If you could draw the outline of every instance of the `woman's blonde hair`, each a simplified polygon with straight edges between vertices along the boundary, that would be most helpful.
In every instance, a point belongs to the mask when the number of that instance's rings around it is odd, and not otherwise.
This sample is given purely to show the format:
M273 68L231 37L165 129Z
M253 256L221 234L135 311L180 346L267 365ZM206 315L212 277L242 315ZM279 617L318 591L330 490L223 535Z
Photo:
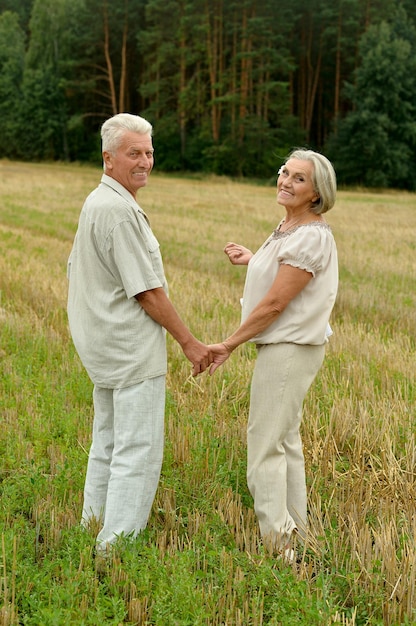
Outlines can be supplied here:
M335 203L337 187L336 176L332 163L326 157L321 154L311 150L303 148L297 148L290 153L286 160L293 158L312 162L313 166L313 171L312 180L315 190L319 196L311 210L316 214L321 214L327 212L333 207Z

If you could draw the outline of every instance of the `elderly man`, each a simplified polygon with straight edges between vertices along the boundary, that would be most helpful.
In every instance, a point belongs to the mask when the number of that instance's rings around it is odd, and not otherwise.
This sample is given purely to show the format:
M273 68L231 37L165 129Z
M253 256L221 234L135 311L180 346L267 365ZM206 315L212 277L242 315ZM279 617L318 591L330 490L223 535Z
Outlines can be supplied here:
M167 286L158 242L151 230L147 216L136 201L137 192L146 185L153 166L152 126L143 117L127 114L118 114L107 120L101 129L104 172L100 184L87 198L81 212L77 231L68 263L69 292L68 297L68 315L71 334L79 356L93 383L94 422L92 444L89 455L84 494L82 521L85 526L94 518L102 523L97 539L97 554L105 554L118 537L134 537L146 526L159 480L163 454L165 394L165 379L167 367L165 328L174 338L193 365L193 375L204 371L212 361L209 349L195 338L181 320L167 294Z

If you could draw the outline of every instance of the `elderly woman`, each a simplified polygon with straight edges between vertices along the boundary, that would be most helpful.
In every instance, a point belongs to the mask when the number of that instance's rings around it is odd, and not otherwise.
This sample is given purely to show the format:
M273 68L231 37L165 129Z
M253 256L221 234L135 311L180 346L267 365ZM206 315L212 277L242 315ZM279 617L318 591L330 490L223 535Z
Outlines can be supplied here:
M294 532L305 535L307 524L307 500L304 461L300 431L302 404L308 390L323 362L329 327L329 318L336 298L338 283L338 266L336 245L331 229L322 215L334 206L336 193L336 177L331 163L322 155L310 150L298 149L291 153L279 171L277 183L277 202L285 208L285 217L256 253L236 243L228 243L224 250L232 264L248 266L242 306L242 322L239 328L222 343L210 346L214 357L210 370L211 375L243 342L250 341L256 343L257 357L252 382L247 438L248 457L247 478L264 544L267 548L292 558L291 537Z

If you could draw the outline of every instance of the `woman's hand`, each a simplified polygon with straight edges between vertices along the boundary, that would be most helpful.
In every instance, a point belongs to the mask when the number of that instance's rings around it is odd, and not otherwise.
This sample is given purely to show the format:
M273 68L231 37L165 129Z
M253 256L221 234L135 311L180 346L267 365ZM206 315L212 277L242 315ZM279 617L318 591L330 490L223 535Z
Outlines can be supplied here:
M218 367L226 361L230 355L232 351L225 343L220 343L218 344L213 344L208 346L209 351L210 350L212 361L211 365L209 369L209 374L212 375Z
M247 265L253 254L250 250L241 245L232 242L228 242L224 249L225 254L229 257L230 262L235 265Z

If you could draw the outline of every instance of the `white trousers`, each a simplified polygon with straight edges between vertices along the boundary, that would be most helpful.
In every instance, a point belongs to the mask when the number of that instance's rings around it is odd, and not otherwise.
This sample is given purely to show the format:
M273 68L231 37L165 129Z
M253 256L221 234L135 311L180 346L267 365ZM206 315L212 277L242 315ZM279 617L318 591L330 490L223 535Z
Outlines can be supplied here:
M247 439L248 456L247 471L248 486L254 500L254 506L263 540L272 549L283 549L295 528L303 535L307 524L307 498L303 449L299 430L302 416L302 404L308 390L322 364L326 346L299 345L287 343L258 346L258 353L252 381Z
M114 543L118 537L135 536L146 527L159 481L163 456L164 435L165 387L165 376L160 376L123 389L106 389L95 386L93 393L94 410L93 437L88 462L84 493L82 523L87 526L92 517L103 522L97 538L97 550L106 550L109 544Z

